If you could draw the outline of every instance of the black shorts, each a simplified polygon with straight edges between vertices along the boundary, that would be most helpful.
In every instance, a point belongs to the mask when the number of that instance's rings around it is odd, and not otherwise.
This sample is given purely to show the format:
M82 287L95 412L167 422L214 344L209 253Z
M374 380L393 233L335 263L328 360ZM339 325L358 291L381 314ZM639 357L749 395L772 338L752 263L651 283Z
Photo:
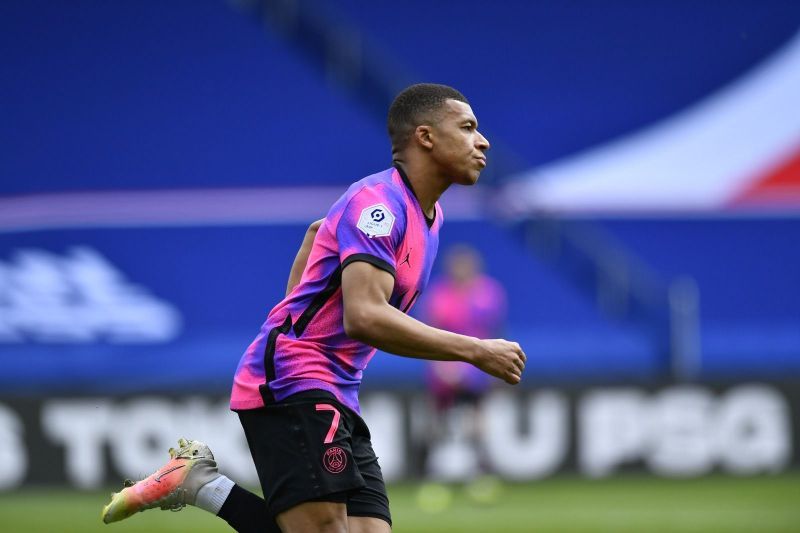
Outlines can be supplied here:
M301 503L311 501L325 501L346 503L348 515L380 518L391 524L388 499L380 467L371 444L369 431L362 418L324 391L315 390L296 394L284 400L259 409L238 411L270 513L274 516Z

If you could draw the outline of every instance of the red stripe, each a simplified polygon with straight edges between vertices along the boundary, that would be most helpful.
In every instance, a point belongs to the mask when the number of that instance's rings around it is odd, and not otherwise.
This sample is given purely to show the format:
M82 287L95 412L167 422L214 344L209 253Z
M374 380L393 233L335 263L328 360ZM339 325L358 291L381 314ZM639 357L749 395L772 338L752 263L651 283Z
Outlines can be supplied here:
M736 206L771 205L784 207L789 206L800 206L800 147L798 147L791 156L787 158L762 178L753 183L732 201L732 205Z

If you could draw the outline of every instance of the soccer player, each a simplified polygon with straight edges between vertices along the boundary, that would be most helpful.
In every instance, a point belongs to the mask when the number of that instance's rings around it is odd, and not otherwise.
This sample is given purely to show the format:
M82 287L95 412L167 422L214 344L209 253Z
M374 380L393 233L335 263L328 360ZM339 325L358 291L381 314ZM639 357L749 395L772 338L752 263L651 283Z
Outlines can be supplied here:
M243 355L234 378L231 407L239 415L264 494L264 501L218 473L209 448L200 442L180 440L180 450L170 450L171 461L153 475L135 484L131 482L103 509L104 522L113 522L150 507L179 508L189 503L217 514L238 531L331 532L390 532L391 519L386 491L367 427L359 414L358 392L363 370L377 349L409 357L467 362L510 384L518 384L527 358L518 344L501 339L480 339L430 327L406 314L428 282L443 219L438 199L452 184L474 185L485 165L489 141L478 131L478 123L466 98L452 87L421 83L403 90L390 106L387 125L392 145L393 167L355 182L330 210L318 228L311 227L292 268L292 278L302 269L302 276L283 301L273 308L257 337Z
M420 317L430 325L465 335L484 338L501 336L505 325L507 293L500 282L483 272L483 261L479 251L467 245L461 244L450 248L445 255L443 275L432 281L421 301ZM480 407L480 402L490 388L490 376L465 362L429 361L427 380L435 411L429 436L429 452L437 441L468 437L480 449L483 424ZM428 457L428 473L440 478L449 478L446 468L442 470L437 468L442 463L436 453ZM482 465L476 465L469 477L477 475Z
M459 244L449 249L445 255L445 274L432 282L424 298L420 315L425 322L435 327L466 335L484 338L501 335L505 323L507 294L500 282L483 272L483 261L479 251L467 245ZM443 412L459 404L475 405L490 387L490 377L473 366L465 363L431 360L428 366L428 383L437 411Z

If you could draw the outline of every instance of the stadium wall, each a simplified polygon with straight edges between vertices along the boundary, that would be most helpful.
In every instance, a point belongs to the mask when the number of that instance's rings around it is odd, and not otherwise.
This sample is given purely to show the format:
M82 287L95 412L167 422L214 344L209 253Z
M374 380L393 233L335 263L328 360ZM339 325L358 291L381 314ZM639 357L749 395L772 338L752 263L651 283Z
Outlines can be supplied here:
M750 383L718 387L695 385L646 388L627 385L574 390L548 389L521 392L497 389L482 402L482 420L487 430L478 442L457 431L429 448L426 440L432 432L431 408L422 394L377 392L365 394L362 405L386 479L392 481L424 476L438 480L463 481L482 473L493 473L514 481L531 481L570 471L594 479L641 471L660 477L690 478L718 472L740 476L771 475L800 467L800 390L795 383ZM216 396L176 396L150 395L133 397L79 396L0 400L0 489L9 490L30 485L66 485L81 489L93 489L119 482L123 478L138 478L158 468L165 461L165 451L181 436L204 440L211 446L223 471L242 484L257 485L257 480L237 417L227 409L227 399Z

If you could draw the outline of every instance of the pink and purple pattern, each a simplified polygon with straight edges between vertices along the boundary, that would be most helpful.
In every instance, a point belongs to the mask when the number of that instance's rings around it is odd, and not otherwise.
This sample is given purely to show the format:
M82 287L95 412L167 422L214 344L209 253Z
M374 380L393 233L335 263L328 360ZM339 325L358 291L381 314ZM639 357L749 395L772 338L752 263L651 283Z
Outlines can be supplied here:
M407 181L397 169L392 168L358 181L332 206L316 236L307 265L300 282L286 298L273 308L258 334L241 359L235 375L230 405L233 410L253 409L306 390L323 390L329 392L345 405L359 413L358 393L363 371L376 351L373 347L347 337L344 331L341 283L341 271L352 261L365 261L394 275L395 281L390 304L405 312L409 311L427 284L438 247L438 236L442 221L441 207L436 203L434 222L429 225Z
M480 275L466 284L459 284L447 278L433 280L422 304L422 317L430 325L465 335L481 338L498 338L502 333L506 315L506 291L499 282L487 275ZM486 391L492 382L490 376L473 365L460 362L432 361L429 366L428 383L431 391L440 403L449 403L457 393L466 392L477 395Z

